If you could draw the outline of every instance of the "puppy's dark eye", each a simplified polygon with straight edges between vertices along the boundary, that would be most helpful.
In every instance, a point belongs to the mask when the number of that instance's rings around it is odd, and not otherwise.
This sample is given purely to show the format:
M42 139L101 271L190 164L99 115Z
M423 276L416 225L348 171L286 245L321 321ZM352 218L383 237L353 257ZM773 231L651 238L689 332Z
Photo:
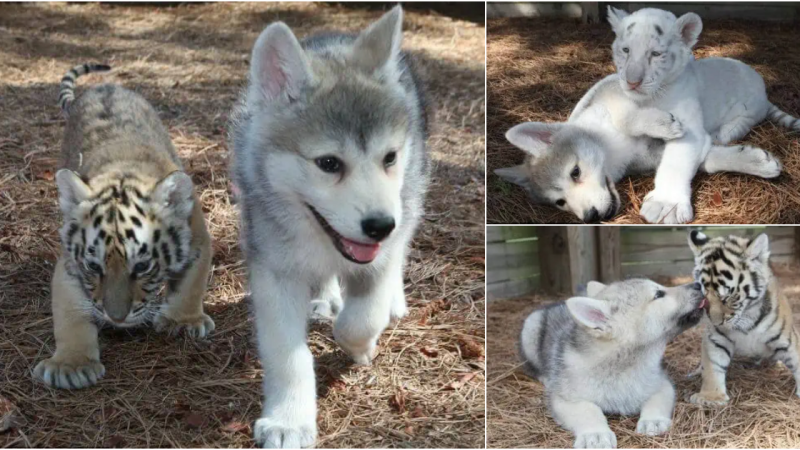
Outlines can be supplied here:
M629 48L627 47L623 47L622 50L624 53L628 54L629 52Z
M661 290L660 290L656 292L654 299L659 299L664 297L666 293L665 291Z
M653 51L652 53L651 51L651 56L656 57L661 56L662 53L660 52Z
M580 177L581 173L581 171L578 165L576 165L572 170L570 174L571 178L575 181L578 181Z
M566 202L564 199L560 199L555 202L555 204L560 207L561 207L565 206Z
M397 157L397 153L393 151L388 153L385 157L383 161L384 167L388 167L392 166L396 163Z
M141 274L147 271L150 267L150 263L142 261L143 262L139 262L134 266L133 271L133 273L137 274Z
M315 160L316 165L325 172L330 173L338 173L342 171L344 166L343 162L337 158L333 156L323 156Z
M94 272L98 274L100 274L102 273L102 269L100 265L94 262L89 262L88 264L88 268Z

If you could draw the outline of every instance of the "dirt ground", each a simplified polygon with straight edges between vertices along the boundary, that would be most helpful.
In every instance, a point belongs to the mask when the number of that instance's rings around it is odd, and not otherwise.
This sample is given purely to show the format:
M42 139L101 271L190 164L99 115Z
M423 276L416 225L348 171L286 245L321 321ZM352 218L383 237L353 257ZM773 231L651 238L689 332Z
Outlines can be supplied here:
M238 213L231 203L226 136L227 116L245 82L251 46L262 29L272 21L283 20L300 36L323 30L358 31L379 17L385 8L354 5L249 3L189 4L179 6L71 4L0 4L0 223L0 447L252 447L252 424L261 410L261 371L255 348L244 283L245 270L238 245ZM424 222L414 242L405 280L411 315L381 335L379 355L371 368L354 367L334 343L329 325L313 325L310 338L318 379L320 447L484 447L484 115L484 34L482 5L466 14L441 14L415 4L405 15L404 48L414 53L431 102L432 129L429 146L436 165ZM142 93L157 108L199 190L214 243L213 277L205 304L217 327L208 340L199 342L169 337L147 330L101 332L102 359L108 374L96 387L76 392L53 390L31 380L30 369L54 350L49 294L50 275L59 250L57 194L53 180L64 123L56 106L58 83L69 67L84 62L109 63L115 71L81 78L79 87L110 81Z
M689 403L686 399L700 389L700 377L686 378L698 366L700 359L701 327L695 327L681 335L668 345L664 361L667 372L676 385L676 401L672 428L667 435L656 437L641 436L635 433L637 417L609 417L610 427L617 436L619 448L797 448L800 444L800 399L794 396L795 382L787 368L776 366L761 368L748 367L746 361L734 360L728 373L727 387L731 402L724 408L705 408ZM528 377L521 369L517 352L517 345L523 321L535 308L551 301L566 299L567 295L533 296L489 303L487 313L487 352L491 355L488 366L487 394L488 422L487 442L489 448L572 448L573 436L557 425L550 416L544 401L542 384ZM795 307L800 301L800 265L781 264L774 267L784 292ZM691 282L691 274L685 277L665 278L656 281L668 286Z
M615 72L610 49L615 36L606 22L588 25L569 20L519 18L489 20L487 24L487 130L487 160L488 178L487 223L578 223L578 218L551 207L531 204L522 189L500 179L492 170L522 163L523 153L505 140L504 134L511 127L524 121L563 122L583 95L598 81ZM784 165L784 173L773 181L740 174L698 174L693 183L693 202L696 223L798 223L800 217L800 141L797 133L767 122L754 128L741 142L762 147L777 156ZM794 51L800 41L800 29L796 25L741 21L704 21L702 33L694 52L696 58L727 57L738 59L754 67L765 79L769 100L795 116L800 116L800 52ZM653 187L653 175L623 178L617 185L624 206L612 224L644 223L638 213L644 197Z

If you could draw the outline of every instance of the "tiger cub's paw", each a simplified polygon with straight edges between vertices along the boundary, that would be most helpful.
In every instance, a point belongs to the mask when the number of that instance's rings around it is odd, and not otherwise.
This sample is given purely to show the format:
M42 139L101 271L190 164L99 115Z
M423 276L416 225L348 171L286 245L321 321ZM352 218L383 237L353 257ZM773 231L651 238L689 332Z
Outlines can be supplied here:
M83 358L80 360L73 361L66 358L58 358L54 356L38 363L35 367L33 371L34 378L39 380L51 387L62 389L79 389L89 387L94 385L105 375L105 366L99 361Z
M724 393L718 392L702 392L692 394L689 400L691 403L706 406L723 406L727 404L730 399L728 395Z
M172 335L178 334L181 330L185 330L186 335L194 339L202 339L208 336L215 328L215 323L209 316L202 312L200 316L176 318L172 318L167 312L163 312L154 319L153 327L160 332L166 332Z

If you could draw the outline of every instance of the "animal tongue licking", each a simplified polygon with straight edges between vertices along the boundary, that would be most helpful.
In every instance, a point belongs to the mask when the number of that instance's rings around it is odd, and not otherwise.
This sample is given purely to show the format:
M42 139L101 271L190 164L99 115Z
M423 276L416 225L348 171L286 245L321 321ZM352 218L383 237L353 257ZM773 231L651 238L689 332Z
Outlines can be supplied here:
M698 309L703 309L708 307L709 305L707 298L704 297L698 307Z
M340 235L340 240L343 250L356 261L362 263L368 263L375 259L380 249L380 243L368 244L358 242L350 240Z

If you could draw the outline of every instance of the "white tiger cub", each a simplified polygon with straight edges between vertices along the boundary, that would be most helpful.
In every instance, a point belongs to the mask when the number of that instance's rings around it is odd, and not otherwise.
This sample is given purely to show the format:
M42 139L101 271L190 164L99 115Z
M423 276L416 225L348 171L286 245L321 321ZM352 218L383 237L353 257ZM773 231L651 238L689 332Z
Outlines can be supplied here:
M752 240L736 236L710 238L701 232L693 229L688 240L695 257L694 279L700 283L709 303L704 320L705 333L703 338L701 364L699 370L702 374L702 386L700 392L693 394L689 400L693 403L711 405L725 405L729 400L726 390L726 373L733 355L783 362L793 374L797 385L794 393L800 397L800 338L793 324L791 306L782 294L769 266L769 240L765 233Z
M786 114L768 101L763 80L757 72L742 62L727 58L707 58L695 62L691 50L697 41L702 29L702 22L698 14L688 13L677 19L671 12L650 8L642 9L630 14L609 6L608 20L617 36L612 46L613 57L622 89L627 96L643 107L652 107L670 112L682 123L685 132L682 137L668 141L655 178L655 189L646 195L640 214L650 223L684 223L693 220L693 210L691 204L691 181L710 148L712 136L717 143L724 144L742 137L756 124L768 117L779 124L800 131L800 120Z

